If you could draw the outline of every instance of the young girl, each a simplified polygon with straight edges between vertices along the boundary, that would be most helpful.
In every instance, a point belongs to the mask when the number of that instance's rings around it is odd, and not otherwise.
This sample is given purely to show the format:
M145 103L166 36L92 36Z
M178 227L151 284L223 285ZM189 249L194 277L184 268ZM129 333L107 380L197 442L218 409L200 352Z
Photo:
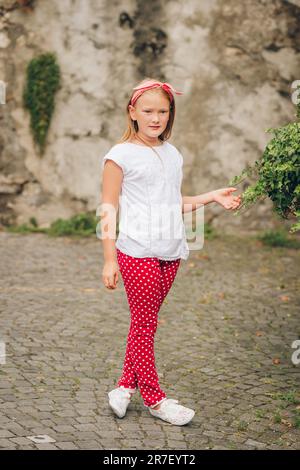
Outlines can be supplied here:
M104 220L101 220L104 265L102 275L104 285L109 289L115 289L118 281L118 266L122 276L129 306L131 319L122 374L118 381L116 388L108 393L110 406L118 417L124 417L132 394L139 388L144 404L152 415L175 425L183 425L189 422L196 412L179 404L177 400L168 398L160 385L155 365L154 342L159 310L173 283L182 259L186 260L189 254L182 214L214 201L231 211L240 205L240 196L233 197L232 193L236 188L224 188L195 196L181 196L181 189L183 157L176 147L168 142L171 133L175 115L174 93L179 94L170 84L147 78L136 86L127 105L128 127L120 142L113 146L103 158L102 205L102 215L107 214L109 222L105 224L110 232L108 236L104 236ZM116 241L116 217L120 202L119 234Z

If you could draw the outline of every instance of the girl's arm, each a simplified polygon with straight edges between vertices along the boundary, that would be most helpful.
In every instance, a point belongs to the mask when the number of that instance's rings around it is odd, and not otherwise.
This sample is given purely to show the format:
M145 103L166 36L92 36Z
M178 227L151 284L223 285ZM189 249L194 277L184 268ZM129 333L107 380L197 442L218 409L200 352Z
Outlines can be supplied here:
M216 202L226 209L230 210L235 209L240 205L241 201L241 195L233 197L232 193L238 189L233 187L229 187L227 188L223 188L199 195L195 196L182 196L182 213L194 211L201 206L212 202Z
M117 257L115 244L116 236L116 228L117 216L119 205L119 199L123 177L123 172L120 166L111 160L107 160L105 163L102 175L102 187L101 218L100 224L104 258L104 266L102 275L105 286L109 288L115 288L118 279L117 266Z
M205 205L209 203L214 202L213 195L213 191L211 192L205 193L201 195L193 196L183 196L182 199L182 212L190 212L195 210L199 208L200 206Z

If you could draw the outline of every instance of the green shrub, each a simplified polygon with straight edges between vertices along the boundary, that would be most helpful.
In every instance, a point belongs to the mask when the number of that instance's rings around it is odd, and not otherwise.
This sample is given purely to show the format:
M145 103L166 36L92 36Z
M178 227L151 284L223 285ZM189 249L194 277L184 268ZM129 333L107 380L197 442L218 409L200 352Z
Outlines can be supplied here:
M297 117L300 118L300 85L299 85L296 90L298 91L298 98L296 106L297 106Z
M96 235L96 226L98 221L93 213L81 213L71 217L70 219L63 219L59 218L52 223L49 228L44 228L38 227L37 221L34 217L30 218L29 223L22 224L18 226L13 225L6 227L7 231L19 233L24 233L39 232L46 233L51 236L63 236L67 235L84 236Z
M47 232L49 235L54 236L77 235L84 236L95 234L96 226L98 221L93 213L81 213L73 216L69 219L62 219L60 218L53 222Z
M267 129L267 132L273 131L274 136L268 144L260 160L256 161L253 167L248 167L242 171L241 175L234 177L229 184L234 185L238 184L247 176L255 176L257 181L246 189L242 195L242 201L240 206L234 215L237 215L244 207L248 207L260 199L268 197L273 201L273 210L282 218L287 219L291 214L297 217L297 222L291 227L290 232L294 232L300 229L300 123L294 122L280 128L274 129Z
M203 224L205 225L204 226L200 225L196 228L197 227L193 225L192 227L186 227L186 234L187 240L191 241L196 237L201 236L202 238L202 229L203 231L203 235L206 240L212 240L218 237L218 234L214 227L208 222Z
M293 423L295 428L300 429L300 416L295 416L294 419L294 423Z
M295 389L291 390L290 390L284 393L280 393L280 392L276 394L276 398L289 403L298 405L299 401L297 397L297 390Z
M218 235L216 230L211 224L207 222L204 226L204 235L205 239L213 240L213 239L217 238Z
M248 427L249 423L245 422L247 421L242 420L240 422L239 420L238 427L238 431L246 431Z
M279 424L281 423L282 419L281 415L280 414L278 410L273 416L273 419L274 423Z
M300 242L297 240L289 238L284 230L268 230L263 233L263 234L258 236L257 238L261 240L265 245L276 247L284 247L298 249L300 248Z
M27 67L26 76L26 83L23 94L23 100L25 108L29 110L31 119L30 124L34 139L39 146L41 153L43 153L45 146L46 138L54 108L54 100L55 94L59 87L60 81L60 71L54 54L50 53L45 53L31 60Z
M18 225L11 225L6 227L6 230L10 232L19 233L26 233L39 232L43 232L45 233L47 229L38 227L38 225L35 217L31 217L29 220L29 223L25 223Z

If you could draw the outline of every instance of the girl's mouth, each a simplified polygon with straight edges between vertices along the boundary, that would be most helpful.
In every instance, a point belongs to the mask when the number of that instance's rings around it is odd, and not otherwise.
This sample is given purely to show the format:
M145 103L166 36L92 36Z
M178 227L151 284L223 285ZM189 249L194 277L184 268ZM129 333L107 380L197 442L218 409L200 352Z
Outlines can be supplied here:
M151 128L156 129L160 128L160 126L150 126Z

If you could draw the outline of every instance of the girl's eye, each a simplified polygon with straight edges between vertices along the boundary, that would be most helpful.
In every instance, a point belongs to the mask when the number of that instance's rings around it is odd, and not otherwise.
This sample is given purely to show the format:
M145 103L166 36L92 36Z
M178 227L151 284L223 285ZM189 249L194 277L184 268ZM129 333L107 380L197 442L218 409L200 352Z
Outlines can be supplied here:
M148 113L151 111L146 110L143 112ZM160 111L163 113L167 113L167 111Z

